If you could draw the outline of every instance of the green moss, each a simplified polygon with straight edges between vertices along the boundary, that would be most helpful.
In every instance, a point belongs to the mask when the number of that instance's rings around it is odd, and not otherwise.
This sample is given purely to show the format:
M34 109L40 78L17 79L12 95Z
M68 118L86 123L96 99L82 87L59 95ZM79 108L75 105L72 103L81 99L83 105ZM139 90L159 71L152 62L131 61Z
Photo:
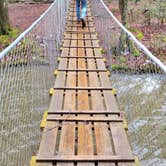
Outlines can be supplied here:
M128 29L133 33L136 33L136 37L138 40L142 40L144 37L144 36L143 32L138 29L132 28Z
M165 37L161 40L164 42L166 42L166 37Z
M127 65L122 64L124 65L120 64L113 64L112 63L111 68L112 71L119 70L126 71L130 69L128 68Z
M137 37L138 40L142 40L144 37L143 33L140 31L139 31L136 37Z
M4 47L8 46L12 41L13 40L19 35L19 30L13 28L12 30L11 28L10 32L9 30L7 35L0 35L0 44Z
M120 68L118 67L121 65L117 64L112 64L111 68L112 70L116 70Z
M3 45L8 45L10 43L9 36L7 35L0 35L0 44Z
M17 29L13 28L13 30L12 28L10 32L9 30L9 37L11 38L15 38L19 35L20 31Z
M126 62L126 58L124 56L120 56L119 59L119 60L121 63L125 63Z
M131 54L135 57L139 57L140 55L140 53L138 49L136 48L134 48L132 53L134 54Z
M134 28L129 28L130 32L138 32L138 30Z
M106 54L107 53L106 50L102 49L100 50L101 54Z
M114 13L118 12L118 9L113 8L111 9L112 13Z

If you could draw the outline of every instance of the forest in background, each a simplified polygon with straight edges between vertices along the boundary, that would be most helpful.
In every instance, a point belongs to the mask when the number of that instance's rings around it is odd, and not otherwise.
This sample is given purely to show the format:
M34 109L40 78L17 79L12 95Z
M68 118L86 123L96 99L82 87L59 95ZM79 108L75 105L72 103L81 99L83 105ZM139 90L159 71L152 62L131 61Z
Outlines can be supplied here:
M0 1L0 51L1 51L10 44L13 40L17 38L18 35L29 27L48 7L52 1L52 0L8 0L8 3L6 3L5 0L4 0ZM4 1L5 3L4 7L2 8L2 1Z
M148 47L153 54L157 56L165 63L166 61L166 4L166 0L109 0L105 0L106 3L117 18L136 36L138 40L139 40ZM5 5L4 11L0 8L1 13L0 20L0 26L5 21L6 23L5 28L7 32L0 30L1 35L0 36L0 50L4 49L5 47L9 45L12 40L13 40L24 30L36 19L40 16L43 11L47 8L49 4L53 0L8 0L8 4L5 0L1 1L1 6L3 5L2 2L4 1ZM9 15L9 20L5 15ZM28 14L26 11L28 7ZM7 9L9 14L7 14ZM41 7L41 3L43 4ZM29 9L28 5L30 5Z
M124 13L126 21L126 25L125 25L136 37L142 43L156 56L159 58L166 64L166 1L164 0L127 0L129 1L123 0L118 0L120 1L114 0L105 0L110 9L119 21L123 22L121 15L120 8L123 3L126 3L124 9L125 9Z

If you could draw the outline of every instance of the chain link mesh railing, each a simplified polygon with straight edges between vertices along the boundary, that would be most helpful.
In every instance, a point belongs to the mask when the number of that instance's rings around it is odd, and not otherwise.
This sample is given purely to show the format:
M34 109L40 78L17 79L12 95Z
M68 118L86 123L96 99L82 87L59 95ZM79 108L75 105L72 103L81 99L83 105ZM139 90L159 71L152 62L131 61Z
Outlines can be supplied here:
M22 166L29 165L30 159L33 154L36 154L41 137L40 124L41 118L43 113L48 107L49 102L48 91L54 80L53 71L57 67L56 58L59 54L59 48L61 44L62 35L64 30L65 19L68 8L68 0L55 0L53 4L48 9L37 21L33 23L31 27L24 32L7 48L0 54L0 166Z
M92 14L94 18L96 29L99 35L100 43L103 49L102 52L107 60L107 65L112 72L111 77L112 86L116 88L118 92L117 97L118 103L121 111L125 111L128 123L129 132L128 132L130 143L132 147L133 153L137 155L140 159L141 165L146 166L162 166L166 164L166 114L165 110L166 106L166 67L154 56L149 51L146 47L139 43L137 39L120 24L105 5L102 0L91 0L91 8Z

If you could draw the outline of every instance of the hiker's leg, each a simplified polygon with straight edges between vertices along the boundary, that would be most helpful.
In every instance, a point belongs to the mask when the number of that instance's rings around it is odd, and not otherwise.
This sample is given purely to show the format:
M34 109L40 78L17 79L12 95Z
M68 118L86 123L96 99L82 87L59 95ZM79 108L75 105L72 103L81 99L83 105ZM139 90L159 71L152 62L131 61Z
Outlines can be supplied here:
M87 10L87 0L81 0L82 5L81 3L82 9L81 18L84 19L85 19Z
M81 20L80 19L80 0L76 0L76 9L77 17L77 21Z

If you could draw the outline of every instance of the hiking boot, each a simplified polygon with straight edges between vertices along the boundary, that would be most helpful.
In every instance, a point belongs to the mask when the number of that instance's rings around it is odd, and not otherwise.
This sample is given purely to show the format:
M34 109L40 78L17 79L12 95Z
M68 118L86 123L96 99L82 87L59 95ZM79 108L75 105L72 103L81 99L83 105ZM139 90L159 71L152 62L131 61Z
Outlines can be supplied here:
M81 17L82 27L82 28L86 27L86 24L84 19L82 18Z

